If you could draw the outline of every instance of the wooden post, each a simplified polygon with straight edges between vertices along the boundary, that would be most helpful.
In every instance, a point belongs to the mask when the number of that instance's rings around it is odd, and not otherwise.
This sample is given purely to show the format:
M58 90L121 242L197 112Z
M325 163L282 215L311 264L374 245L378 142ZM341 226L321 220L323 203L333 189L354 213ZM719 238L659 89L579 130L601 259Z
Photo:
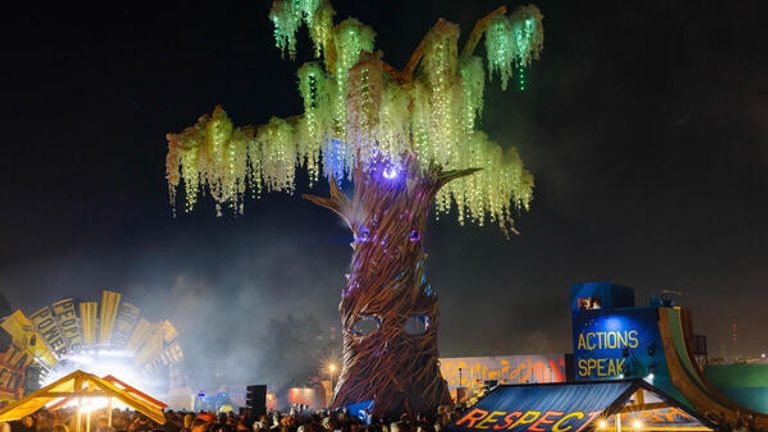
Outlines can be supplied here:
M90 398L89 401L88 408L86 411L86 431L84 432L90 432L91 416L91 409Z
M76 418L76 432L81 432L82 412L82 399L78 397L78 404Z
M112 414L113 408L113 402L114 398L109 396L108 401L108 405L107 410L108 408L107 418L108 424L108 428L112 428L112 420L113 412Z

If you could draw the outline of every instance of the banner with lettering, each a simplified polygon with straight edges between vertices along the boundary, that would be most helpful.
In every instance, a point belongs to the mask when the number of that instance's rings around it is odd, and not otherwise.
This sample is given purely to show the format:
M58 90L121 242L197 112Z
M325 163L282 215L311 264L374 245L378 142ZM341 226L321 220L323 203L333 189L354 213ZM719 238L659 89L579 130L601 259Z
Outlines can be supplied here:
M122 302L120 306L116 321L115 328L112 337L112 341L113 345L120 348L125 347L139 318L140 313L140 309L132 304L127 302Z
M121 294L113 291L105 290L102 293L102 299L100 307L99 324L99 344L105 345L110 343L112 336L116 319L118 315L119 306L121 298Z
M24 347L20 348L12 345L8 347L8 348L4 356L5 363L11 367L17 369L21 371L34 361L33 357L24 351Z
M633 382L625 381L608 382L531 385L504 385L498 387L482 398L459 418L445 428L452 432L505 431L566 432L580 432L622 396L626 396L633 386Z
M98 302L80 302L80 319L83 341L83 346L90 347L96 343L97 328L98 320L97 322Z
M78 351L82 346L82 337L78 323L78 319L75 306L75 301L71 298L64 298L52 304L52 308L57 318L60 331L68 346L70 351Z
M616 412L621 412L621 423L627 425L627 430L658 431L686 430L691 431L711 431L715 426L705 419L688 410L685 406L642 380L623 381L577 382L547 385L523 385L501 386L491 391L445 429L451 432L506 431L546 432L576 432L593 429L589 426L596 420L606 420L606 424L594 429L609 432L616 432ZM641 403L637 399L641 393L643 398Z
M163 365L168 366L175 364L183 360L184 356L180 345L178 341L173 341L172 343L166 346L161 357Z
M136 352L134 359L134 362L139 365L143 365L151 362L162 355L163 349L163 336L160 330L157 328L158 324L154 324L155 328L151 334L140 347Z
M67 344L64 338L62 337L56 317L52 313L50 308L46 306L40 309L31 315L30 318L35 324L39 332L43 337L49 346L59 358L65 355L67 351Z
M577 380L594 380L617 379L634 377L642 378L653 372L656 376L661 375L665 364L658 326L658 314L656 308L626 308L607 313L601 310L582 311L574 321L573 337L575 376ZM649 365L655 365L655 370L650 370Z
M0 402L8 400L8 394L13 398L23 375L21 369L11 367L0 362Z
M58 361L53 351L47 345L37 329L36 325L28 318L24 314L21 310L16 310L14 313L7 317L0 323L0 327L10 335L12 340L12 344L39 362L39 364L48 370L54 366Z
M477 389L483 387L485 381L495 381L500 384L519 384L564 382L566 378L565 357L561 355L512 355L508 356L469 357L453 358L440 358L440 368L443 378L447 381L449 389L453 390L458 387L466 387L472 389Z
M145 342L147 338L151 336L153 329L153 325L148 321L144 318L140 318L134 329L131 336L127 342L126 349L130 351L137 351L141 345Z

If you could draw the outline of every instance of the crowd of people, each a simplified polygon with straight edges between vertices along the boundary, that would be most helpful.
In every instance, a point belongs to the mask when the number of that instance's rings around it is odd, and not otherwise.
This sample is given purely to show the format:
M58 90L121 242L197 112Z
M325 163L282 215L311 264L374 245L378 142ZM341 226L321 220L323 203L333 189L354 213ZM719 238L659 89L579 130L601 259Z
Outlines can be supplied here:
M737 411L735 417L731 418L728 417L723 413L706 412L705 415L710 421L719 426L718 432L755 432L759 431L756 425L756 421L755 416L751 413L744 414Z
M461 407L439 407L434 417L420 416L412 417L406 414L397 419L364 419L342 411L314 411L294 409L287 413L275 412L260 416L254 421L232 412L216 414L210 412L166 411L166 423L161 425L134 411L114 409L110 420L105 409L92 411L89 432L439 432L460 415ZM77 419L75 409L64 409L49 411L44 409L20 420L7 423L0 423L0 432L75 432ZM755 417L750 414L739 415L735 418L727 418L722 414L708 413L707 417L718 426L717 432L755 432L759 430L755 425ZM85 425L81 423L81 432L85 432Z
M366 421L343 411L308 411L292 410L286 413L274 412L260 416L254 422L233 412L216 414L208 412L200 412L170 411L166 412L166 423L161 425L134 411L113 409L110 427L107 410L94 410L91 414L90 432L439 432L457 416L457 410L447 407L440 407L434 417L404 415L395 421L371 420ZM50 411L43 409L34 414L17 421L3 424L0 432L75 432L77 419L75 410L65 409ZM81 432L85 432L85 426L81 424Z

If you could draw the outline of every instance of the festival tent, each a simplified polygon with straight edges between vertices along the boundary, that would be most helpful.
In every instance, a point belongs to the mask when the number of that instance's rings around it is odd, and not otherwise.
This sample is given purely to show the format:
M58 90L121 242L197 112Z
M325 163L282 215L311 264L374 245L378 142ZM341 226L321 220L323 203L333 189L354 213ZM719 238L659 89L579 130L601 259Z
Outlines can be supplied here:
M114 398L159 424L164 424L166 420L163 412L164 404L132 388L120 388L124 385L113 377L109 380L78 370L0 409L0 422L6 422L20 419L33 413L47 406L50 409L55 409L63 406L73 400L80 402L94 398L107 398L111 402Z
M713 431L716 426L653 386L642 380L616 380L607 381L514 385L500 385L483 396L459 418L445 428L451 432L506 431L561 432L579 432L588 428L609 432L618 432L622 430L643 431Z

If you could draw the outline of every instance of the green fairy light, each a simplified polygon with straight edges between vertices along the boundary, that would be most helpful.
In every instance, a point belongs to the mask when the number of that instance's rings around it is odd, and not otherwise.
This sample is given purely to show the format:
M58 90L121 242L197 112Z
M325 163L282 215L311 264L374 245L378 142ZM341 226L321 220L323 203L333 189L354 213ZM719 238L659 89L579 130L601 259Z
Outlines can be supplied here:
M295 58L296 48L296 34L301 24L301 12L292 0L277 0L273 2L271 11L269 17L274 26L274 35L276 45L285 55L286 51L291 59Z
M488 63L489 63L489 77L495 73L499 74L501 81L501 86L505 91L508 80L512 75L512 64L515 54L515 48L511 40L512 24L510 18L504 15L499 15L494 18L486 31L485 38L485 45Z
M235 127L221 107L200 118L196 124L177 134L169 134L166 172L172 200L180 183L184 184L185 209L191 210L200 194L209 193L217 203L241 212L245 193L258 197L264 191L294 192L297 166L306 168L312 185L323 175L340 181L357 169L367 170L371 161L382 158L398 164L407 153L414 154L423 171L434 165L446 171L482 167L478 173L447 183L434 199L438 215L456 209L459 222L496 223L506 230L513 227L513 213L529 208L535 182L514 147L506 151L477 128L485 101L485 81L497 75L502 89L512 80L519 92L527 89L527 66L538 57L543 45L542 15L534 5L517 8L512 14L495 15L484 30L486 58L458 54L459 27L443 21L430 32L421 48L423 55L413 74L405 79L387 71L381 52L374 52L375 32L352 17L334 25L334 10L327 0L274 0L270 14L277 47L291 57L295 56L298 29L306 25L318 61L304 64L296 72L303 114L285 119L273 118L259 127Z
M519 66L525 67L533 60L538 58L543 45L543 28L541 22L543 17L536 6L530 5L529 6L519 7L511 16L501 15L494 17L486 31L485 40L486 53L489 65L489 74L491 78L495 73L500 76L502 89L506 89L508 81L513 76L513 66L518 73L522 70ZM518 89L520 85L518 80Z
M469 134L474 130L477 118L481 116L484 100L485 73L481 57L471 56L461 60L461 75L464 107L463 108L464 133Z

